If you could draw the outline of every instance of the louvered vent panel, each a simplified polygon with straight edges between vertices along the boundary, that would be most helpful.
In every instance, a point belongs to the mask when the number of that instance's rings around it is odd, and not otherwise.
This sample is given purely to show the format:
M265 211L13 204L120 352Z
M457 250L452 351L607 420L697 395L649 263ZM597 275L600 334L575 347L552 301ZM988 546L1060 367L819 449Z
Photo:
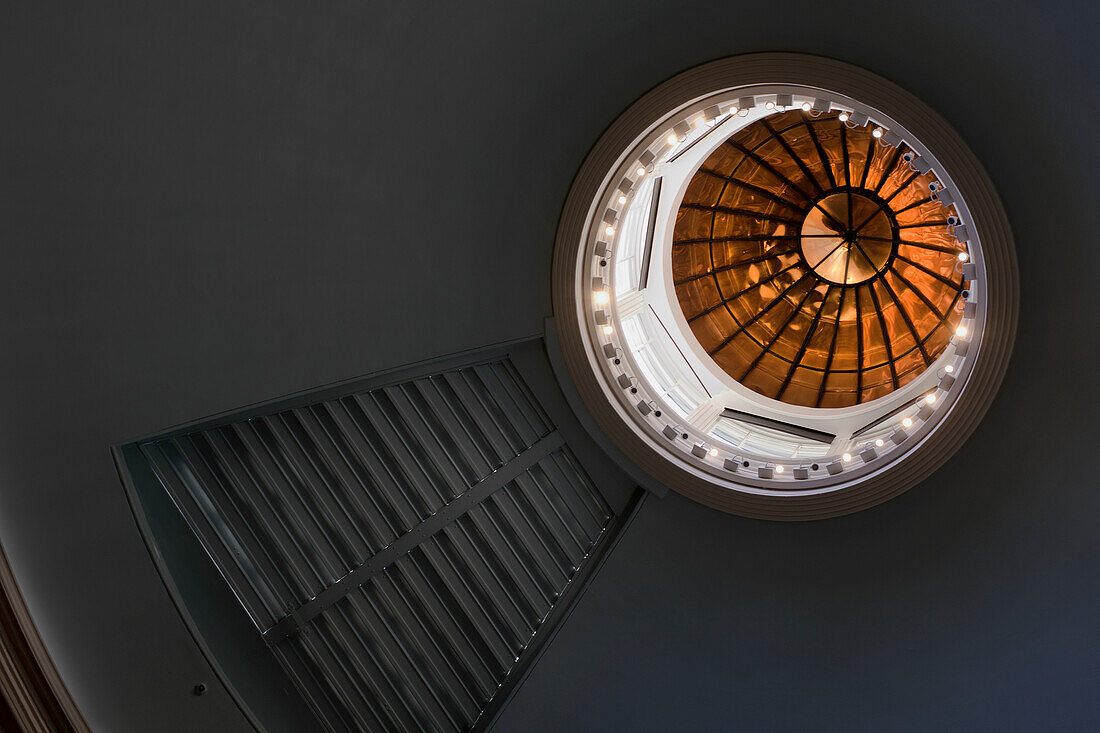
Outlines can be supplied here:
M502 359L142 443L140 449L302 693L330 730L466 730L478 720L613 520L612 511L567 448L512 364Z

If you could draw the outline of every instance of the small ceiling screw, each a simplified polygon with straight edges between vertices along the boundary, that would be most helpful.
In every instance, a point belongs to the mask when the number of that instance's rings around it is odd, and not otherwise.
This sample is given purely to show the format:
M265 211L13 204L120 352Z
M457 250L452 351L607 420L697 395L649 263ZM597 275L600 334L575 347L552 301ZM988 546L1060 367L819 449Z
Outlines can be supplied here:
M193 687L193 694L196 696L201 696L205 694L207 690L207 686L203 683L199 683Z

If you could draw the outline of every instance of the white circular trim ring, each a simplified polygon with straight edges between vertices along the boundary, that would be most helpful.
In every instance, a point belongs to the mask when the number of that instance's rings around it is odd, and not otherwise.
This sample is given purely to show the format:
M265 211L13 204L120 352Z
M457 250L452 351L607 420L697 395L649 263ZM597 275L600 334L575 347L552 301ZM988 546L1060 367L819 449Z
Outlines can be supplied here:
M625 455L642 469L680 493L718 509L747 516L774 519L811 519L848 513L883 501L913 486L941 465L968 437L986 411L1003 377L1013 343L1018 303L1018 287L1014 249L1005 213L987 175L971 152L945 122L920 101L887 80L853 66L828 59L795 54L768 53L735 57L706 64L678 75L646 94L615 121L594 147L575 180L562 213L556 241L553 271L554 312L565 362L583 400L598 425ZM839 482L815 482L798 491L770 491L765 483L739 475L733 481L717 479L714 474L655 446L640 433L621 405L611 401L594 365L580 280L589 276L582 248L589 243L588 232L599 215L598 198L629 152L677 113L719 93L729 96L731 90L766 84L812 87L855 100L882 113L885 119L896 120L935 156L966 203L973 231L979 233L984 267L982 346L973 357L966 383L934 430L918 436L902 461L887 465L888 470L851 470Z

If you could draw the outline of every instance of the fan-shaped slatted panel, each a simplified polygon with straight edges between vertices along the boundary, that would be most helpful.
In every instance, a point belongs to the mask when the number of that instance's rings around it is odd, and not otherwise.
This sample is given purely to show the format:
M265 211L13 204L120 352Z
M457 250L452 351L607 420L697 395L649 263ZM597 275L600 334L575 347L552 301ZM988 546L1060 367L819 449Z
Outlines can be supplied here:
M395 383L143 442L137 449L175 502L286 671L329 730L466 730L485 720L531 652L536 633L548 625L563 594L570 588L616 517L551 422L513 363L505 358Z
M935 177L913 172L903 158L906 148L881 145L868 128L850 127L831 114L814 117L798 110L771 115L738 131L705 161L690 182L677 216L672 257L677 296L695 337L727 374L763 395L797 405L840 408L880 397L915 379L945 349L962 313L957 308L963 282L955 267L961 246L947 228L947 216L956 213L931 199L929 185Z

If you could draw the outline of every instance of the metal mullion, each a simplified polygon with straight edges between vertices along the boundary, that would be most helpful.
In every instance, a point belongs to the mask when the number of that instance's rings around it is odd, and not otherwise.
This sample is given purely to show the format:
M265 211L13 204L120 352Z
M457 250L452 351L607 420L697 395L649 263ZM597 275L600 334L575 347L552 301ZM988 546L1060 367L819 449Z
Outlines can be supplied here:
M448 624L440 616L439 611L432 606L412 581L407 562L393 565L384 575L386 580L403 603L409 610L418 628L418 645L430 644L456 681L476 710L480 709L491 690L483 690L481 682L471 668L461 662L468 661L467 652L462 645L447 628ZM470 652L477 655L471 648Z
M705 309L699 313L687 318L688 324L714 311L724 307L728 308L728 304L736 299L752 290L767 284L773 281L783 274L802 265L801 260L796 260L795 262L779 270L763 280L757 282L727 297L722 298L718 303ZM705 276L716 274L711 271L703 275Z
M469 629L463 628L462 623L458 616L452 616L472 645L474 640L469 636L469 632L475 633L491 656L494 663L501 671L497 672L489 670L494 676L505 672L514 661L515 653L509 641L485 609L481 602L469 587L465 578L457 575L452 576L440 569L440 564L445 563L451 570L455 570L454 566L446 557L442 550L434 540L429 540L418 548L423 556L423 560L427 568L421 567L415 560L415 553L411 554L418 570L436 595L441 594L425 570L430 569L436 580L461 607L463 612L462 618L468 623ZM478 615L488 623L476 623ZM486 626L493 632L487 633ZM458 585L454 584L457 577Z
M438 382L434 378L415 381L413 386L426 405L432 409L445 428L450 432L462 454L470 465L476 477L481 478L491 473L496 466L471 434L439 388Z
M831 162L828 157L815 132L812 125L805 123L805 127L822 163L828 181L833 189L837 188L837 182L833 171Z
M834 287L834 284L829 284L811 325L804 337L787 373L776 397L777 401L781 399L791 380L818 326L826 305Z
M355 567L374 552L369 541L361 535L347 511L336 496L333 489L288 423L285 412L271 417L266 423L283 450L284 460L293 467L302 481L303 489L318 501L334 540L333 544L344 558L345 572ZM325 490L317 490L323 486Z
M314 528L322 542L317 548L331 555L330 561L334 568L330 582L342 576L355 565L354 558L344 557L342 549L351 550L340 533L336 531L335 522L324 503L307 488L304 478L287 472L297 470L289 456L289 445L285 443L270 423L275 417L260 417L248 422L254 432L258 447L262 448L260 459L268 462L273 483L281 479L283 486L293 494L312 519ZM261 427L270 437L271 444L261 432Z
M385 388L387 397L406 425L412 427L417 434L425 437L420 443L436 471L444 480L445 485L450 489L448 501L460 494L476 481L472 468L468 467L466 473L452 454L457 452L457 447L446 433L438 425L434 425L409 399L405 390L407 385Z
M895 257L917 268L946 285L956 290L961 290L961 285L935 272L916 262L909 259L899 253Z
M351 692L360 699L365 699L359 689L365 687L373 692L390 714L390 718L398 718L399 730L409 730L409 723L427 733L428 729L423 726L419 715L412 708L400 689L394 683L393 676L387 673L387 667L392 669L394 665L384 658L385 650L368 643L350 621L342 608L333 608L333 614L342 617L338 620L326 617L323 621L328 633L321 629L314 629L317 633L305 635L301 638L312 636L320 639L344 673L345 679L351 686ZM377 684L379 677L393 693L389 696ZM364 656L374 666L375 674L363 664ZM355 650L348 637L349 632L362 652ZM401 715L397 705L390 704L394 697L406 715ZM337 640L343 647L339 650L332 645Z
M513 389L508 391L515 395L522 410L529 415L529 419L541 438L553 429L553 423L539 402L531 392L525 380L509 357L498 363L499 369L505 374L501 378L503 384L505 376L511 381Z
M391 486L396 489L396 480L378 454L376 449L356 417L352 414L344 400L339 400L329 412L336 424L348 435L357 435L361 442L357 445L349 442L349 446L355 453L360 463L370 474L371 482L376 491L370 492L370 496L383 500L395 517L400 520L402 526L394 528L396 536L402 535L421 521L420 515L417 509L409 503L402 492L391 490ZM405 500L404 506L396 500L397 496Z
M494 423L490 414L481 407L479 400L473 393L466 381L454 373L444 373L442 378L459 400L482 434L492 447L502 464L507 462L517 453L509 443L507 439Z
M929 311L935 314L940 322L944 320L948 314L940 312L933 302L928 299L924 293L906 278L895 268L891 265L890 269L906 287L920 298Z
M681 210L685 209L707 213L722 213L737 216L749 217L753 219L761 219L772 222L793 226L797 226L802 223L797 220L758 212L750 210L720 205L707 206L702 204L683 203L679 206Z
M783 136L767 123L766 119L762 118L760 122L764 128L768 131L772 138L776 140L819 194L824 193L824 189L819 183L804 161L796 153L791 147L787 140ZM798 125L793 125L782 132L785 132Z
M784 250L780 252L773 251L766 254L729 264L713 268L705 272L679 279L674 281L674 285L680 285L709 277L718 273L730 271L780 257L786 255L797 253L798 249L796 248Z
M515 396L509 388L502 381L495 364L486 364L473 367L474 372L485 386L487 391L494 395L494 399L516 431L524 445L528 446L536 442L541 435L539 429L530 423L518 404Z
M730 139L725 142L746 157L752 160L761 168L769 172L781 183L787 186L808 202L814 200L814 196L807 193L791 179L787 177L756 152ZM757 149L776 137L774 133L756 148ZM811 177L810 182L816 190L820 188ZM740 161L737 167L741 167Z
M283 510L272 503L271 494L260 485L252 471L235 449L226 439L223 433L226 427L206 433L208 444L245 495L258 497L259 501L253 503L263 518L264 527L274 539L281 534L290 540L290 547L284 548L294 550L300 560L295 561L290 552L285 552L284 556L294 577L298 599L312 594L324 585L324 580L312 548L308 548L301 534L301 527L287 516ZM275 524L282 531L276 532ZM281 542L279 547L285 547Z
M846 287L842 287L838 301L836 321L830 343L829 352L823 372L822 380L819 388L817 398L815 402L815 408L820 406L826 388L826 384L835 355L835 349L837 338L841 324L841 315L843 311L843 301L849 289Z
M724 339L724 341L716 348L708 352L712 356L730 343L739 334L745 332L748 327L752 325L767 313L770 309L783 300L786 294L812 274L807 272L777 295L772 301L743 324L739 323L738 328L734 333Z
M550 606L551 600L545 594L538 581L530 571L521 552L482 504L470 510L467 516L474 528L479 533L483 546L492 551L499 562L502 570L511 578L513 584L523 595L523 599L535 614L535 625L541 619L540 604ZM498 538L503 545L504 551L498 543L493 541Z
M933 361L925 349L924 344L919 335L912 320L897 296L894 290L882 273L878 274L877 279L881 282L890 298L893 300L907 327L921 353L925 366L929 366Z
M379 548L384 547L399 535L400 531L393 525L390 519L377 503L374 494L356 472L333 432L322 421L318 413L322 412L331 419L331 415L325 402L309 407L299 415L299 420L306 432L310 435L332 471L348 490L347 495L356 512L369 526ZM377 552L377 548L372 548L372 553ZM362 500L365 496L367 503Z
M698 172L719 180L723 180L740 188L759 195L768 200L776 204L800 213L805 213L806 207L800 206L778 195L772 193L764 188L718 172L704 167L700 167Z
M867 286L877 316L887 354L892 383L894 390L899 388L899 383L894 360L893 350L881 305L874 287L873 281Z
M271 622L270 618L265 621L256 617L257 612L265 611L269 617L277 617L277 611L273 613L259 589L252 581L237 555L241 555L251 563L248 552L243 546L236 553L229 543L224 541L218 531L216 522L203 507L201 503L178 474L159 444L140 445L142 452L151 465L160 482L181 512L191 529L200 539L205 550L257 625ZM183 510L182 504L194 505L189 511ZM220 516L225 514L214 504L214 509ZM206 525L206 531L198 526L199 521ZM237 541L235 532L229 539ZM247 603L242 595L248 597ZM213 542L214 537L220 541Z
M492 606L507 624L516 641L522 646L534 630L515 601L513 595L483 553L476 547L462 523L455 523L447 528L437 536L440 541L448 543L458 556L452 559L461 561L471 571L474 581L479 584L487 599L506 599L505 603L494 602Z
M425 555L442 581L450 587L451 578L457 578L467 595L477 608L481 616L495 632L506 653L506 660L513 659L516 655L515 645L522 646L522 639L512 627L511 622L494 606L486 607L485 601L489 600L481 583L471 568L467 568L469 572L462 572L456 564L456 559L451 557L442 543L443 537L437 536L422 545L425 550ZM441 571L438 563L444 563L450 567L451 574ZM447 537L447 545L453 547L453 542ZM464 559L460 558L464 567L468 564ZM471 585L477 583L477 588Z
M809 288L792 311L791 315L787 318L757 356L753 360L746 369L738 381L743 382L746 377L755 369L763 358L765 354L771 353L771 349L780 337L799 315L803 306L809 298L811 294L815 292L817 283L811 283Z
M353 396L366 416L373 424L377 432L408 479L408 487L415 490L431 515L437 512L449 499L440 488L432 474L425 466L416 449L409 442L405 431L389 415L374 391Z
M456 720L436 688L436 684L417 662L415 655L407 646L408 642L388 616L388 608L376 596L377 586L370 589L361 588L359 597L349 604L350 612L371 625L364 605L369 608L374 619L382 628L372 631L395 667L401 670L401 678L415 696L424 715L429 718L434 726L433 731L442 731L448 722L457 730L464 728L462 720Z
M516 491L502 491L500 496L508 498L516 505L518 512L524 516L533 516L536 521L532 521L532 526L544 539L549 555L557 570L564 578L568 578L584 554L576 547L577 555L574 559L568 548L576 544L570 537L561 534L563 521L554 507L548 504L536 489L524 485L531 483L531 478L525 473L513 482Z
M221 503L210 490L216 487L231 511L227 512L225 507L219 508L219 514L231 527L234 539L239 542L246 542L256 548L248 551L254 563L258 557L266 558L272 578L264 574L263 581L273 597L272 622L286 611L285 604L290 600L296 601L309 592L309 584L298 578L289 558L280 549L279 535L263 516L253 497L232 482L222 481L197 441L199 437L220 462L220 467L225 473L231 469L217 453L208 435L200 433L175 439L172 444L195 473L207 496L217 503ZM280 586L278 593L272 586L273 582Z
M503 520L511 526L520 540L527 546L530 556L535 560L541 576L545 579L550 587L557 588L569 578L559 565L554 556L555 548L550 544L556 544L553 538L545 538L543 530L537 527L531 516L524 512L517 503L514 494L520 490L512 484L482 503L488 511L491 507L501 514ZM526 527L526 531L519 531L519 527Z
M855 286L854 291L856 314L857 338L857 368L856 372L857 380L857 404L862 403L863 391L862 385L863 369L863 328L862 309L859 286Z

